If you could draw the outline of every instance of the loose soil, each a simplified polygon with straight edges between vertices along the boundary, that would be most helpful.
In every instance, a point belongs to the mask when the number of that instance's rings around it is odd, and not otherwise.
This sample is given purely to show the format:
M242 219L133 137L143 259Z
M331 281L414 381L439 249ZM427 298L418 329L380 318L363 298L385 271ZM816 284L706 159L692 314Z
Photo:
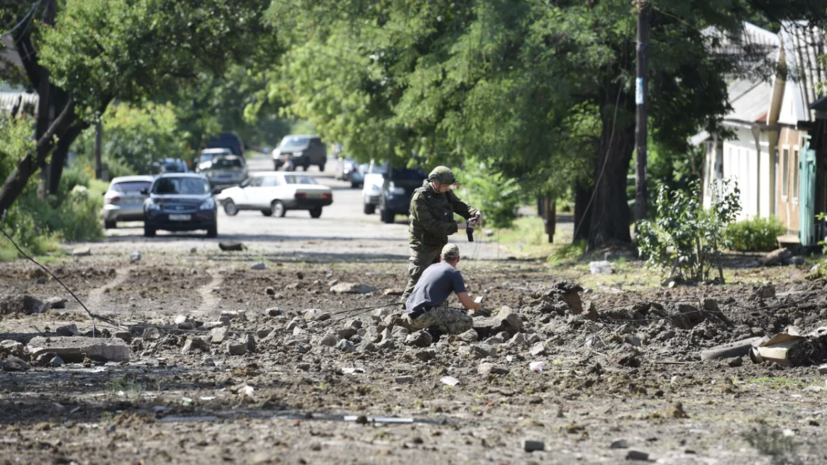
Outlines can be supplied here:
M496 316L504 305L519 313L524 330L516 341L493 345L496 351L483 358L458 337L444 337L426 349L407 345L398 319L373 319L373 310L347 310L383 306L399 313L398 296L382 295L386 289L400 291L406 280L404 263L338 264L267 263L267 270L253 271L249 260L147 254L141 262L125 265L122 257L82 257L52 266L59 277L83 299L91 298L90 311L114 318L125 326L151 323L167 328L159 341L132 340L132 360L119 364L70 364L0 374L0 463L591 463L623 463L630 449L609 447L615 441L625 439L629 448L647 452L650 460L670 464L825 463L827 455L823 441L826 382L813 366L789 367L740 360L700 361L699 351L726 342L778 332L791 324L806 332L827 324L825 281L804 281L805 269L792 268L726 270L731 283L721 286L646 287L636 281L640 263L630 262L628 279L584 290L579 297L600 316L593 322L548 294L559 281L586 282L594 278L532 262L467 262L460 265L472 294L486 295L486 306ZM73 322L85 333L93 323L74 301L65 308L36 315L4 315L0 321L0 339L27 340ZM176 314L207 323L230 311L243 314L230 320L231 340L254 334L256 349L244 355L227 355L222 344L209 344L208 351L181 352L187 338L208 336L208 331L173 329ZM19 260L0 269L0 296L27 293L43 300L53 296L69 297L56 282ZM377 333L395 322L397 338L373 352L324 346L321 337L360 325ZM378 289L370 295L331 294L331 281L365 284ZM494 363L507 374L478 374L480 363ZM526 452L522 446L527 439L544 441L544 451ZM759 286L773 282L776 297L760 298ZM330 318L306 320L307 309L319 309ZM356 348L367 342L358 333L348 337ZM460 381L453 388L439 381L447 375ZM543 360L544 371L531 371L529 363ZM545 354L531 355L537 343L545 343ZM97 328L117 329L99 322Z

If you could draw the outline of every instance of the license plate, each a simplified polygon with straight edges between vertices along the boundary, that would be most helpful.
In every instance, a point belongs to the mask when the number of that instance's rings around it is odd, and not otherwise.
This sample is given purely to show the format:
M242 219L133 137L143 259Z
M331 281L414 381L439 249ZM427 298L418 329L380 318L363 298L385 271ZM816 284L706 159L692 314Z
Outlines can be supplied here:
M187 221L191 220L191 215L187 214L170 214L168 218L172 221Z
M307 193L307 198L314 199L318 199L322 198L322 194L314 193L309 193L308 195Z

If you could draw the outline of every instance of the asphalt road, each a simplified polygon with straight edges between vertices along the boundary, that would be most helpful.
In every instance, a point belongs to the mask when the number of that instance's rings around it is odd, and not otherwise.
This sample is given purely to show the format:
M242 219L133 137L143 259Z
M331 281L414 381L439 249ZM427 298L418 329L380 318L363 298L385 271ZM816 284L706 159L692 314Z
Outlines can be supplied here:
M178 233L159 231L155 238L143 238L142 223L119 223L119 229L107 230L105 241L86 244L101 253L127 253L131 251L173 253L188 253L193 247L200 251L218 250L217 241L238 241L244 243L249 255L276 261L334 262L341 261L390 261L403 260L409 255L407 225L407 217L398 215L394 224L382 224L378 214L364 215L362 207L361 189L350 188L350 183L335 180L333 172L337 164L332 159L327 162L325 172L319 172L317 167L311 167L309 172L319 183L333 187L334 203L324 209L321 218L311 219L307 211L288 211L284 218L267 217L256 211L242 211L232 218L219 209L218 228L219 238L207 239L204 232ZM466 258L493 259L498 257L496 245L480 240L470 245L463 232L453 236ZM249 171L267 171L273 169L270 157L258 157L248 160Z

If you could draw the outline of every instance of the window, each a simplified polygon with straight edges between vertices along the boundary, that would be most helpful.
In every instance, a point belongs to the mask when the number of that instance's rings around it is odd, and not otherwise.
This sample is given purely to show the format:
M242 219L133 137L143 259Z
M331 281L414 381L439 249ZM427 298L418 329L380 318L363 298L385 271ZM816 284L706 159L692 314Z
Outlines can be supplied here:
M126 182L122 182L112 185L110 189L111 191L127 193L132 192L139 192L143 189L147 189L151 186L151 182L146 181L128 181Z
M273 176L268 176L263 178L262 183L262 187L275 187L279 185L279 182L277 177Z
M793 163L792 167L793 171L793 190L792 195L793 199L797 201L799 193L799 181L800 177L799 160L799 151L794 149L793 156Z
M163 195L167 194L198 195L210 193L210 184L201 178L185 177L187 178L169 177L157 179L153 186L153 193Z
M314 178L310 176L304 175L285 175L285 182L288 184L317 184Z
M782 151L782 180L781 193L782 199L786 200L788 196L789 192L789 149L785 147Z

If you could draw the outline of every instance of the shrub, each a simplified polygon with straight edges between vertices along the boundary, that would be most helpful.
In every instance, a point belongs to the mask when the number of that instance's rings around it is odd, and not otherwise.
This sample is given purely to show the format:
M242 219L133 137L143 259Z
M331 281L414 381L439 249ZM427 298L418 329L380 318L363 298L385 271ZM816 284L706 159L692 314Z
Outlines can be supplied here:
M728 225L733 222L741 207L738 200L739 192L737 185L730 190L727 182L715 186L709 191L721 193L713 201L710 210L704 210L700 201L700 186L698 182L692 182L688 192L681 190L670 191L665 185L659 185L657 200L657 218L655 222L645 221L638 223L638 233L636 237L641 254L647 257L647 266L657 268L663 271L669 270L670 275L684 280L697 281L708 280L713 269L717 268L720 282L724 280L721 265L721 250L730 247L730 242L725 233Z
M776 248L776 238L787 230L777 217L765 218L756 217L752 219L731 224L727 228L726 232L727 236L731 242L731 248L740 251L764 251Z

